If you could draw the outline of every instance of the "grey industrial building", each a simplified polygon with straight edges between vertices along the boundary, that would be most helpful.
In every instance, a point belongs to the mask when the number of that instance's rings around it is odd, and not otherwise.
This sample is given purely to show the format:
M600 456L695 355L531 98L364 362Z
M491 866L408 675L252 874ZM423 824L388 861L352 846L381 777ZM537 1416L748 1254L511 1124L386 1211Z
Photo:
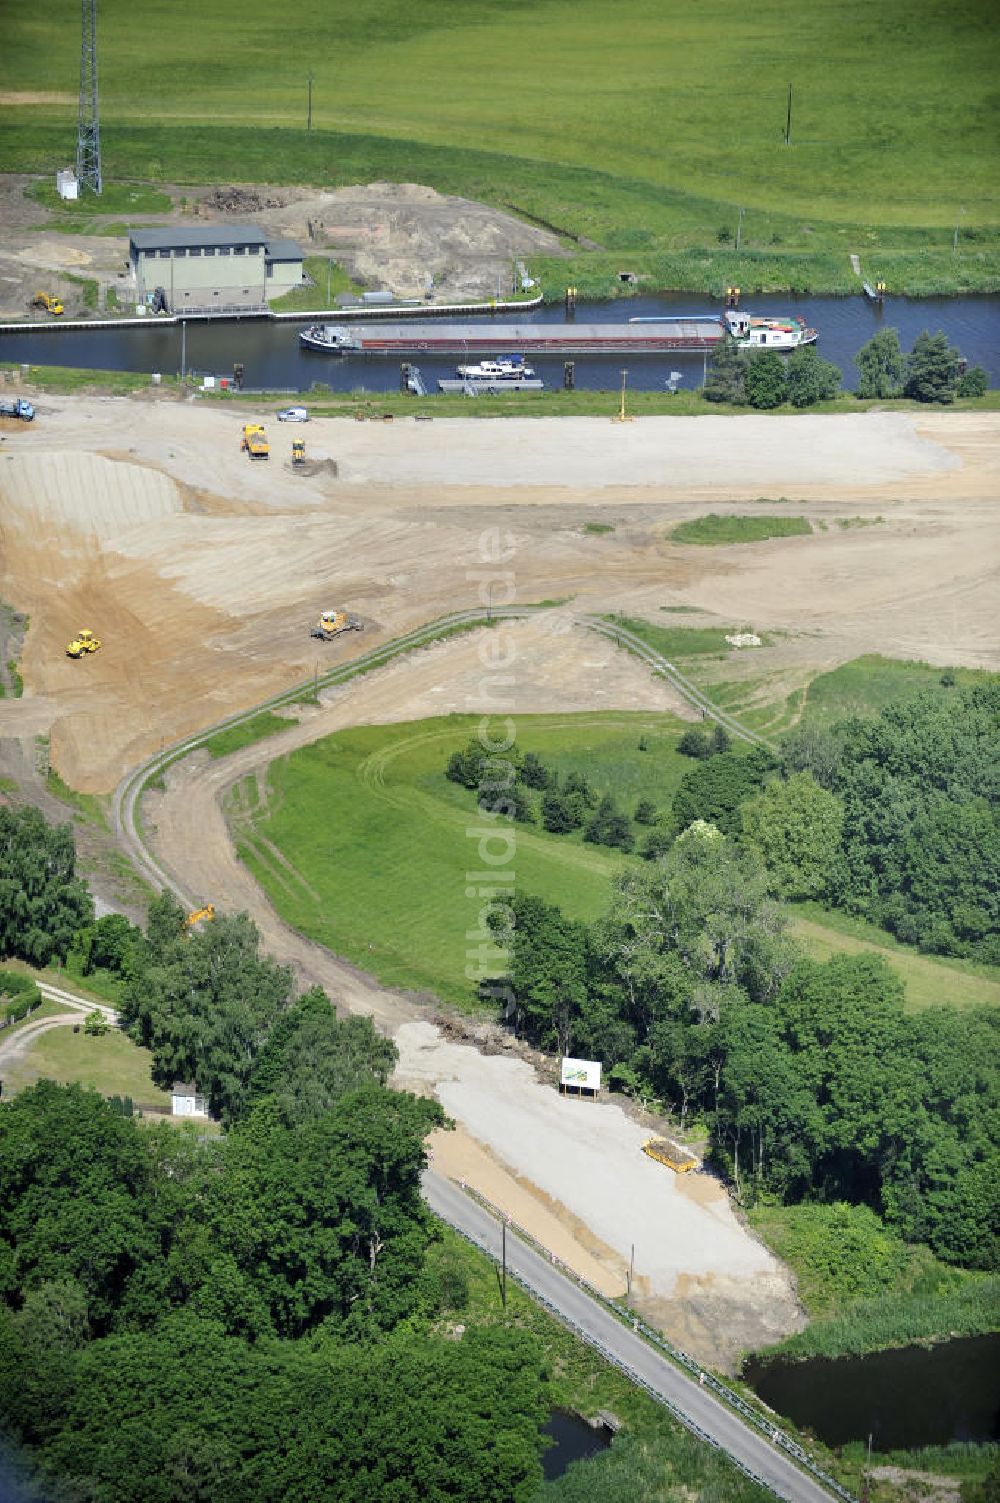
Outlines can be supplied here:
M238 312L264 309L269 301L303 282L303 251L293 240L273 237L253 225L218 225L214 226L168 227L132 231L130 235L130 263L138 302L145 303L161 288L168 309L173 313Z

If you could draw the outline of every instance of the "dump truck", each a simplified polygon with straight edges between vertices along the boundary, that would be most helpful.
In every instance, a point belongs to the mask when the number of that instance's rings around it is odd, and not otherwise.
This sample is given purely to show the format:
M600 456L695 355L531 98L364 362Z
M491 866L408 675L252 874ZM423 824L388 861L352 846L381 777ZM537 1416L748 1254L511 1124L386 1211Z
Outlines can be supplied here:
M213 904L209 903L187 915L185 919L185 925L189 930L197 927L200 923L213 921L215 917L215 908Z
M327 641L341 634L353 630L360 631L364 629L362 621L357 617L343 610L329 610L323 612L317 624L311 631L311 637Z
M88 654L96 653L101 647L101 641L95 637L90 629L81 629L73 640L67 645L66 652L70 657L78 659Z
M269 447L264 427L260 424L246 424L242 431L241 450L246 451L251 459L267 459L269 455Z
M43 309L52 315L57 316L64 314L64 306L58 298L43 292L37 292L32 301L32 306Z
M293 440L291 447L291 458L293 466L300 466L305 464L305 443L301 440Z
M31 403L21 398L17 398L13 400L0 400L0 417L7 417L19 419L28 422L33 421L35 414L34 409Z
M669 1139L653 1138L642 1144L643 1152L656 1161L663 1164L679 1173L685 1173L699 1166L697 1158L687 1150Z

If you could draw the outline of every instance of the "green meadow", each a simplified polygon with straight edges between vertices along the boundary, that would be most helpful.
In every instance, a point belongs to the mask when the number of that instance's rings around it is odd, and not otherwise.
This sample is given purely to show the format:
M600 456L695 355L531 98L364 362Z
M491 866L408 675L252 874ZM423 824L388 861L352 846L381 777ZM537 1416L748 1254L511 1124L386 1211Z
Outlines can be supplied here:
M106 177L183 185L221 181L334 184L382 179L420 182L505 206L556 230L573 259L538 266L547 291L557 292L570 273L586 295L609 291L625 265L646 285L852 288L851 251L895 292L1000 285L1000 178L996 164L998 34L989 0L889 0L874 9L860 0L819 0L810 6L766 0L748 9L732 0L707 0L695 7L653 0L440 0L425 8L400 0L301 0L293 20L254 0L239 10L178 0L152 7L102 0L99 21L102 139ZM6 19L0 71L0 167L48 173L73 156L79 59L79 8L69 0L49 0L44 7L17 6ZM788 85L792 86L792 132L785 142ZM309 77L312 81L312 130L306 128Z
M491 823L477 814L472 793L443 776L449 756L466 744L479 722L475 717L453 716L401 725L356 727L271 762L266 803L261 804L256 777L246 777L229 791L228 813L240 855L267 892L282 917L300 931L395 986L432 994L460 1006L474 1006L475 989L465 970L480 899L466 873L486 870L478 856L479 838ZM517 746L535 753L561 777L579 771L630 814L642 798L666 812L680 780L695 764L675 749L686 724L669 715L605 712L579 715L518 717ZM984 967L926 956L897 943L881 931L809 903L791 910L791 932L809 956L821 960L840 953L877 952L900 974L912 1010L937 1003L1000 1005L1000 975ZM501 866L514 872L517 890L559 904L571 917L592 921L605 910L613 876L640 859L585 843L580 832L556 837L537 825L516 825L514 858ZM500 973L500 955L488 947L487 970Z
M708 546L750 543L785 537L812 534L812 524L803 516L733 515L721 515L713 513L681 523L670 532L669 536L673 541L686 544Z

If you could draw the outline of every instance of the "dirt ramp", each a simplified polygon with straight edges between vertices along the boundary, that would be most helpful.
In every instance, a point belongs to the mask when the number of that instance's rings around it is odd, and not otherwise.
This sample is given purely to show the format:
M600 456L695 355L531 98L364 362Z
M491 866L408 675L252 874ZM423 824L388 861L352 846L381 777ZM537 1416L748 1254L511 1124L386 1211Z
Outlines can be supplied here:
M93 453L57 452L11 455L0 469L0 528L26 534L37 542L52 530L64 541L67 529L102 540L181 510L182 502L178 486L167 476L148 467L115 462Z

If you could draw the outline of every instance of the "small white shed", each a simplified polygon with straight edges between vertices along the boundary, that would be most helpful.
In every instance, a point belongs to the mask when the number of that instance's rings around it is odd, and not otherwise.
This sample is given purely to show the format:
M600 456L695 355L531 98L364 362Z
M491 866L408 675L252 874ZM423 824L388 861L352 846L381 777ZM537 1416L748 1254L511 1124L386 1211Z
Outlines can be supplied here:
M175 1081L172 1088L171 1111L173 1116L207 1118L208 1114L206 1097L197 1091L196 1083Z
M60 198L67 200L77 200L79 195L79 187L77 178L71 168L56 172L56 185Z

